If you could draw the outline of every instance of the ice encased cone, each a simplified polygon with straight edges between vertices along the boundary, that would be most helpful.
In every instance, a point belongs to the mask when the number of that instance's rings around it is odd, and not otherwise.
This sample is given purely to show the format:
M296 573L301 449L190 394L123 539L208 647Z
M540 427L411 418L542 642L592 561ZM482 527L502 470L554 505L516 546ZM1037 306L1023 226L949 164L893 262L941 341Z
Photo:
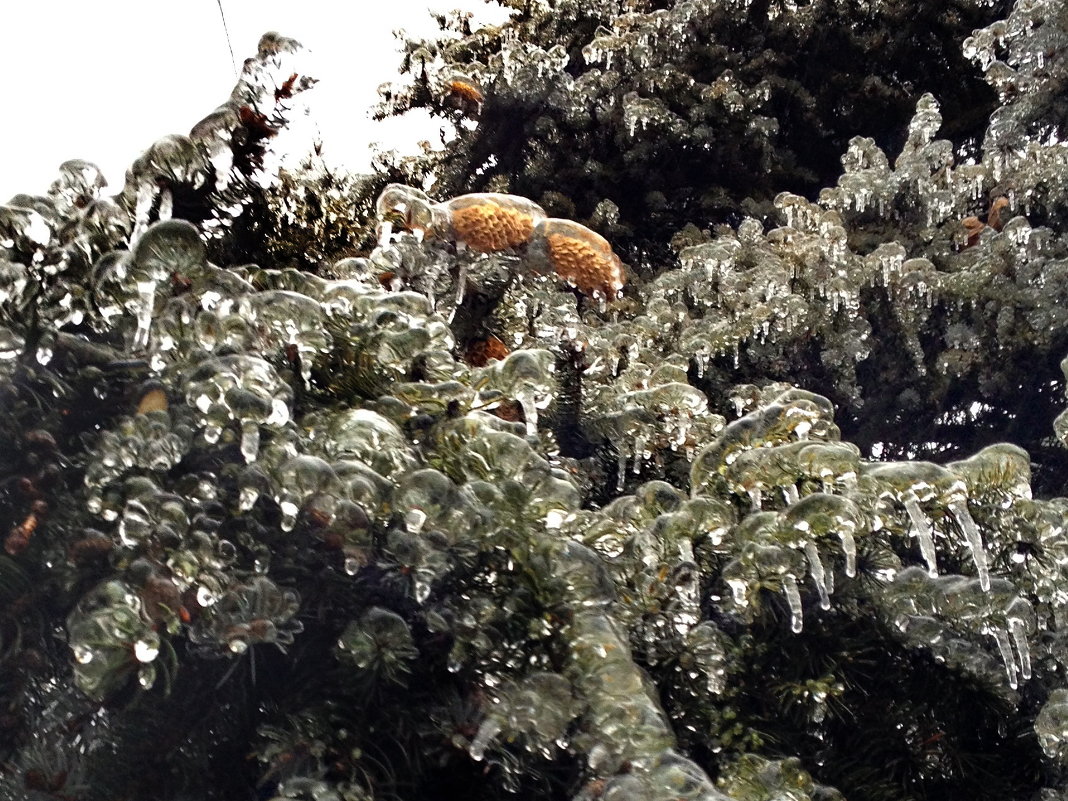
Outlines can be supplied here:
M546 219L546 213L540 206L528 199L520 196L496 193L472 193L456 197L435 206L431 224L435 229L427 233L448 238L477 252L494 252L522 246L530 242L539 223ZM444 230L435 230L439 224Z
M622 263L607 240L588 228L571 220L548 218L539 223L534 233L529 252L534 260L540 259L552 267L557 276L587 295L606 299L615 298L625 283Z

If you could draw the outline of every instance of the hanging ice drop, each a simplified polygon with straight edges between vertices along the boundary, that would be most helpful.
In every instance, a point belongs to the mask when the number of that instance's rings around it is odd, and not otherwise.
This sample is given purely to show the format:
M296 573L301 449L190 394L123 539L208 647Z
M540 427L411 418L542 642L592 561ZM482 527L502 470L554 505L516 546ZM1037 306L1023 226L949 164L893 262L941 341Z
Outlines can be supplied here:
M964 534L967 543L972 552L972 556L978 575L982 590L986 591L990 589L990 578L987 557L979 531L968 510L965 500L953 500L947 507Z
M537 434L538 414L534 393L526 389L517 390L515 399L520 405L523 411L526 424L526 432L528 436L534 436Z
M801 600L799 590L795 576L788 573L783 576L783 587L791 614L791 630L797 634L801 633L803 629L803 613Z
M259 424L253 419L246 419L241 422L242 434L240 448L241 452L247 463L253 462L257 459L260 441L260 431Z
M843 552L846 560L845 571L846 575L851 578L856 577L856 567L857 551L855 539L851 531L844 528L838 532L842 543Z
M1020 675L1024 680L1028 680L1032 677L1032 673L1028 642L1024 622L1018 618L1009 618L1009 631L1019 657L1020 667Z
M136 285L139 298L137 309L137 325L132 344L133 351L140 350L146 348L148 344L154 306L156 281L150 280L148 281L138 281Z
M903 501L913 527L913 532L919 542L921 554L928 568L928 575L933 578L938 576L935 545L932 525L923 512L915 495L909 491Z
M472 741L469 747L469 753L473 760L480 761L484 758L486 748L501 730L500 725L494 717L490 717L483 721L475 737Z
M820 607L828 611L831 607L829 596L830 592L828 585L826 572L815 544L810 541L805 541L804 550L809 563L810 573L820 598Z
M992 633L996 640L999 652L1006 669L1009 684L1012 689L1017 689L1018 685L1016 664L1013 655L1008 632L1004 629L1000 628L995 628Z

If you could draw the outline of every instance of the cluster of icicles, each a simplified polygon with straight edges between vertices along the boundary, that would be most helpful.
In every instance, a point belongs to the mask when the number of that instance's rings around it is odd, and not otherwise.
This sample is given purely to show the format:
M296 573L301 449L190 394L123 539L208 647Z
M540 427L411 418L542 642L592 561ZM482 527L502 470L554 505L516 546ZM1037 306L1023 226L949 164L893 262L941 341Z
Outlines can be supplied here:
M925 632L944 631L936 617L977 634L994 637L1011 688L1032 675L1026 632L1035 628L1035 610L1008 579L993 578L982 534L969 509L969 501L1006 507L1018 501L1030 503L1030 469L1028 453L1007 442L990 446L969 458L942 466L927 462L873 462L862 459L856 446L840 440L829 400L794 388L762 402L758 408L727 425L719 436L696 454L691 471L692 496L733 496L749 506L750 511L731 531L724 577L735 607L744 615L762 589L776 588L785 595L795 633L803 628L803 605L799 585L805 573L817 592L820 608L830 609L835 576L826 561L835 560L850 579L857 574L858 541L868 538L903 536L913 539L924 567L886 569L882 602L888 617L909 640L920 644ZM939 576L937 542L952 551L970 555L976 577ZM927 647L938 646L940 633L926 641ZM726 540L723 530L715 538Z

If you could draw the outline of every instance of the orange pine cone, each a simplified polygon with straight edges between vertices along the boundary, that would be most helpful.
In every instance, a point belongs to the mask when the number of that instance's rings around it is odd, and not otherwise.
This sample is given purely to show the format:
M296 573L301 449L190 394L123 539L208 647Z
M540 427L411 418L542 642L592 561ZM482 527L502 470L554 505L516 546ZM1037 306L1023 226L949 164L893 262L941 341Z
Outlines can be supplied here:
M559 277L585 294L608 299L616 297L626 282L621 261L604 238L588 228L571 220L547 218L538 225L532 245L532 254L545 258Z
M454 79L446 82L444 86L447 94L456 97L461 100L477 104L482 103L484 98L482 91L475 85L468 81L460 79Z
M450 221L454 240L478 252L495 252L524 245L530 241L537 223L545 218L545 212L540 206L521 196L493 193L475 193L459 196L439 205L445 210Z

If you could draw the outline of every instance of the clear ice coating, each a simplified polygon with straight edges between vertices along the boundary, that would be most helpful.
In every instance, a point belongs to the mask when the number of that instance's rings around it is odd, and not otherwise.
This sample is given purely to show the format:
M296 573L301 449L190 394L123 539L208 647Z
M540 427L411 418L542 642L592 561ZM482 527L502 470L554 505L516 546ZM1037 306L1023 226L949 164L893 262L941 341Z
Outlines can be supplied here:
M338 648L358 669L382 674L387 680L403 683L404 675L410 670L409 665L419 654L408 625L401 616L389 610L378 607L372 607L364 612L358 620L351 622L339 638Z
M1015 691L1021 682L1030 680L1033 674L1028 633L1034 629L1036 618L1034 607L1008 579L994 578L985 588L979 580L950 575L932 577L914 566L898 573L882 598L884 611L908 644L931 649L939 660L963 670L989 679L997 677L996 669L982 653L982 641L991 641L1001 661L1000 676Z
M163 281L169 281L172 277L184 275L202 264L205 259L205 247L195 226L183 220L170 220L157 223L140 235L130 252L130 273L137 288L136 311L137 327L132 344L134 351L147 347L155 307L157 286Z
M509 354L503 360L497 361L485 368L483 373L488 387L499 391L519 404L522 411L528 435L536 435L539 409L543 409L553 400L555 359L552 353L546 350L517 350Z
M1035 718L1034 729L1040 745L1047 756L1062 764L1068 756L1068 689L1055 689Z
M204 439L211 443L217 442L224 428L231 420L241 424L242 451L248 461L253 461L257 457L259 424L282 425L289 421L292 391L288 384L284 383L270 364L262 359L239 355L207 358L186 377L184 389L187 403L199 412Z
M487 748L496 737L505 736L510 744L520 740L525 748L550 758L566 740L567 730L577 711L570 682L559 673L535 672L524 677L520 682L508 683L496 691L491 711L481 724L469 747L472 758L479 760L484 758Z
M155 677L154 661L159 652L160 636L152 629L151 622L142 612L142 601L132 587L118 580L112 580L99 585L83 598L67 619L67 636L74 658L74 675L78 688L93 698L102 699L120 687L135 673L142 686L151 687ZM131 653L135 655L134 661L129 658Z
M246 582L235 584L204 610L190 633L191 641L210 651L239 656L255 645L262 643L273 644L283 651L303 629L303 623L296 618L300 605L296 592L290 589L283 589L265 576L255 576Z
M390 185L378 200L379 246L365 257L325 260L319 273L208 263L206 244L234 217L258 147L281 131L281 106L308 84L291 41L268 35L229 99L188 134L163 137L135 163L122 196L101 198L102 176L87 162L67 162L46 196L18 195L0 208L0 376L5 390L32 375L46 409L77 378L107 407L84 447L84 501L96 531L53 529L33 541L56 572L92 563L106 578L72 598L66 629L75 684L95 699L161 682L173 640L189 638L181 652L231 658L265 642L288 647L303 628L290 562L296 557L353 603L333 656L363 682L381 677L400 686L420 664L418 643L448 644L443 663L465 693L445 740L496 770L571 748L591 773L590 798L834 798L793 761L750 754L717 763L719 791L674 738L691 723L675 720L648 676L668 676L716 710L728 707L744 638L770 621L796 633L863 597L904 643L1012 698L1029 683L1062 675L1067 544L1064 499L1033 498L1030 454L1005 442L936 466L888 445L884 461L843 440L827 397L760 378L809 350L834 398L863 419L876 340L870 299L876 296L915 374L978 386L983 403L945 410L945 426L991 425L984 402L999 391L994 363L1020 357L1015 341L1043 355L1066 325L1059 301L1062 248L1046 204L1063 193L1065 154L1036 97L1063 82L1063 48L1044 46L1064 22L1051 2L1017 2L1002 28L977 31L964 48L1005 102L993 117L983 152L964 158L938 136L943 114L933 95L920 96L896 158L859 136L847 145L839 180L813 200L785 192L736 225L678 233L678 265L638 262L631 286L607 238L568 218L568 198L485 192L436 201L413 187ZM676 75L648 68L655 48L690 35L693 3L613 18L580 50L588 65L634 69L644 91L598 95L596 79L573 76L572 51L506 40L500 55L503 82L485 82L486 94L533 90L588 127L618 112L629 141L702 127L652 96ZM736 116L767 103L767 91L729 73L693 92ZM1033 722L1043 752L1063 762L1068 696L1055 688ZM614 202L599 198L588 222L620 246L628 238ZM325 781L272 775L278 797L333 797ZM195 224L179 218L202 192L211 216ZM20 537L45 524L20 508L12 521ZM467 354L487 333L501 346L479 363ZM358 609L359 589L379 582L389 590ZM756 116L751 129L774 135L773 120ZM917 236L893 240L897 224L913 226ZM772 5L771 17L797 13L789 3ZM1052 432L1068 442L1068 412ZM431 76L442 53L425 50ZM48 451L18 443L35 460Z

